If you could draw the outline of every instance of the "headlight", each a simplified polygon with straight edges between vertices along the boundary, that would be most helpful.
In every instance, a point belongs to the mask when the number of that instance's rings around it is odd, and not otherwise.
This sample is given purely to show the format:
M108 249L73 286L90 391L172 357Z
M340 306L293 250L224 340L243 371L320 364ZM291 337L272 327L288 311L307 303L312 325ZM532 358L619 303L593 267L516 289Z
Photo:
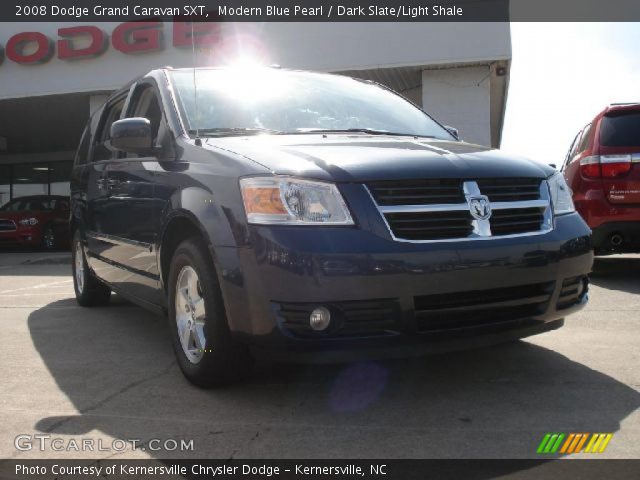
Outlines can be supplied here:
M334 184L323 182L302 180L286 177L250 177L239 180L245 209L249 223L258 224L342 225L353 225L353 220L340 193Z
M572 193L561 173L556 173L547 180L550 190L553 209L555 215L560 215L574 212L575 208L572 199Z
M32 226L37 224L38 222L38 220L36 218L32 217L30 218L20 219L18 223L23 226L28 226L28 225Z

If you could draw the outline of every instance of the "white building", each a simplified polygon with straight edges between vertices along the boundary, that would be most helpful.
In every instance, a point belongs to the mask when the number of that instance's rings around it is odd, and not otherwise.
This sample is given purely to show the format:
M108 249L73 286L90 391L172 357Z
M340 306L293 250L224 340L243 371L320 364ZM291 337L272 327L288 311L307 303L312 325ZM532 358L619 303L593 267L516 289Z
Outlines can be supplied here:
M383 83L403 94L443 123L458 128L463 140L499 147L506 100L511 53L509 24L505 23L227 23L223 24L196 24L196 38L204 38L204 45L196 50L195 64L212 65L227 63L239 56L254 57L262 62L292 68L345 73ZM0 23L0 204L23 195L39 193L68 194L68 175L77 142L90 113L105 100L108 94L146 71L163 66L185 67L194 65L190 24L125 24L103 23L92 25L65 23Z

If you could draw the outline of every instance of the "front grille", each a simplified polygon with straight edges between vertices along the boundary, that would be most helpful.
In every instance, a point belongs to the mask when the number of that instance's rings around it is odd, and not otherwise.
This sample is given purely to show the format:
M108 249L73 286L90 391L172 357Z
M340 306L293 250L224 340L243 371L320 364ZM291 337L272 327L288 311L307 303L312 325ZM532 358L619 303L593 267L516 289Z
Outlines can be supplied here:
M383 206L396 205L418 205L441 204L453 204L465 201L461 181L456 179L424 179L420 180L385 181L375 182L367 184L370 192L378 204Z
M337 337L371 335L386 335L399 331L400 309L397 299L375 299L363 301L346 301L326 303L296 303L288 302L274 303L279 322L282 328L294 336L302 337L332 336ZM309 327L309 318L312 311L319 306L327 307L331 313L331 323L326 332L317 332Z
M446 212L395 213L386 214L386 219L391 229L396 237L409 240L432 239L442 239L464 237L468 236L473 232L472 218L469 212L461 211L448 211Z
M494 289L480 290L436 295L414 296L414 305L417 330L422 333L434 333L453 330L470 329L531 318L544 312L548 305L554 286L554 281L534 284Z
M461 179L388 181L371 182L366 185L385 221L393 238L399 241L440 241L537 233L552 230L551 208L548 189L542 179L530 178L500 178L496 179L465 180ZM474 204L474 215L478 208L478 203L488 199L491 206L491 216L487 219L472 217L470 204Z
M568 278L563 281L556 308L559 310L564 309L572 306L576 304L581 300L588 289L588 281L586 276L578 276L574 277Z
M493 212L490 221L492 235L497 236L523 233L540 230L544 221L544 208L523 208L521 209L509 209L497 210Z
M13 220L5 219L0 219L0 231L14 231L17 229L16 224Z
M535 200L540 198L540 192L539 192L541 180L533 178L500 178L496 179L478 179L477 183L482 193L488 196L491 202L511 202L518 201Z

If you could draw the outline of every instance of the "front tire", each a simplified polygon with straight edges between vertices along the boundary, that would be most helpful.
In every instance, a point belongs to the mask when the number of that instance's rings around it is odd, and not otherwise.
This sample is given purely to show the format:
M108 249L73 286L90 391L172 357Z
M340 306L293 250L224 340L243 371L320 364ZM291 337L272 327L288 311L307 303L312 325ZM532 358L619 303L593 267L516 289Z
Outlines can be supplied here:
M199 387L208 388L225 385L234 381L248 371L251 363L248 350L233 339L229 329L219 284L211 258L203 241L197 238L184 240L177 248L171 262L168 281L168 314L174 349L180 368L188 380Z
M78 304L84 307L102 306L109 303L111 295L111 290L97 279L90 270L87 263L81 236L78 230L74 236L72 244L72 267L75 295Z

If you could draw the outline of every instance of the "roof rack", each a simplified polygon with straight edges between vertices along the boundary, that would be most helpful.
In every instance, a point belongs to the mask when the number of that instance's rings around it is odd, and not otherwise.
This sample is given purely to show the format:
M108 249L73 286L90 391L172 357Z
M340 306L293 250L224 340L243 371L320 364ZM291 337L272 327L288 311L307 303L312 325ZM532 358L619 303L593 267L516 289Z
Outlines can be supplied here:
M636 102L622 102L610 103L609 106L617 106L632 105L636 105L640 104L640 102Z

